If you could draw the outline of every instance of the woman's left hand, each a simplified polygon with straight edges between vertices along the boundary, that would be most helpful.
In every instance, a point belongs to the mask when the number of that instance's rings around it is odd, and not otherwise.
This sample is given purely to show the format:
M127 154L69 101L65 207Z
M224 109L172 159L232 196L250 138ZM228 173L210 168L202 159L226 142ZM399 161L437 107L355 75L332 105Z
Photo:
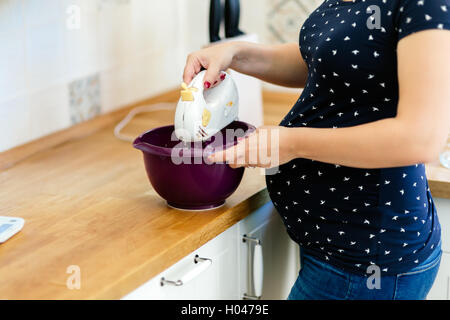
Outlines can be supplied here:
M278 126L263 126L258 129L247 137L241 140L233 147L215 153L209 156L207 160L214 162L227 162L232 168L247 167L273 168L290 161L296 158L294 150L292 150L289 137L290 132L290 128Z

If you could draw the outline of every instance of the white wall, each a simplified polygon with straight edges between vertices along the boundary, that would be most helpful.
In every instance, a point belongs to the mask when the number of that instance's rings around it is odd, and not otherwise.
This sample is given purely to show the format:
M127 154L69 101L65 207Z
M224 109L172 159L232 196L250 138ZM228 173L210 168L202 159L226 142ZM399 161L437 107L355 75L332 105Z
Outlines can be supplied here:
M209 0L0 0L0 152L98 115L179 86L186 56L189 52L200 49L208 40ZM305 17L305 13L296 0L241 0L241 29L249 33L257 33L263 42L297 41L298 30ZM273 29L285 35L284 39L275 38ZM78 8L81 15L79 28L76 17ZM311 8L313 0L302 0Z

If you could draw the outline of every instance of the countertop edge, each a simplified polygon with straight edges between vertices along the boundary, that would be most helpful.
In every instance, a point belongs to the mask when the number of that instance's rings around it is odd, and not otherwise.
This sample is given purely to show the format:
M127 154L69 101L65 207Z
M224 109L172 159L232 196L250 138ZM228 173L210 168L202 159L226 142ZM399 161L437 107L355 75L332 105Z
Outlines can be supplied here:
M193 252L231 227L248 216L253 212L271 200L265 187L249 198L232 207L203 227L199 232L191 233L160 255L152 257L144 264L130 270L126 277L121 277L117 282L113 283L97 294L85 298L88 299L120 299L138 288L186 256ZM163 263L161 263L161 256L164 256Z

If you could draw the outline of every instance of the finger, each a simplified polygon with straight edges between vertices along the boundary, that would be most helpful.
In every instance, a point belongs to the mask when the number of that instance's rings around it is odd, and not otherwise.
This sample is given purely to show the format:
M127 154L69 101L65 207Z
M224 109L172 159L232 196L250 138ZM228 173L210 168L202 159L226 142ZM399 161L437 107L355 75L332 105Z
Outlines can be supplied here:
M198 73L201 69L201 65L200 63L196 58L191 55L189 55L187 59L183 75L183 81L187 84L189 84L192 80Z
M218 83L220 79L220 66L213 64L211 64L208 68L205 75L204 80L204 85L205 89L208 89L218 84Z

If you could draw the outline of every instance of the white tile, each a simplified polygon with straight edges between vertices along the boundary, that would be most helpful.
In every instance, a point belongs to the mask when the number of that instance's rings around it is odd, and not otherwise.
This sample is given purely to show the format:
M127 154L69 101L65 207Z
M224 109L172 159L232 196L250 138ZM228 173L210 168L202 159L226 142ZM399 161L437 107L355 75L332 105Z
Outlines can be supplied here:
M100 69L103 70L108 69L116 66L120 64L126 64L128 59L133 53L131 45L130 31L131 29L131 10L130 4L126 2L117 4L113 2L108 2L102 1L101 8L98 17L99 31L99 39Z
M65 56L65 51L64 28L56 21L51 23L33 27L28 27L27 30L25 45L26 75L27 84L30 91L37 91L62 82L66 81L67 73L67 68Z
M22 8L20 0L4 0L0 2L0 79L0 101L4 101L9 100L25 91L26 87L25 83L24 68L24 37L23 14Z
M25 73L24 60L25 62L25 55L24 42L20 32L4 33L0 31L0 41L1 45L0 54L0 101L7 100L19 94L23 94L26 90Z
M179 87L182 80L182 73L185 61L179 60L177 50L167 52L165 51L156 52L138 57L129 60L129 64L125 66L116 67L101 73L102 112L107 112L146 98L160 94L168 90Z
M11 100L0 103L0 152L4 151L29 141L32 137L30 123L30 115L28 105L25 97L23 96Z
M41 25L47 24L55 20L59 20L63 23L64 17L62 14L62 0L22 0L23 5L24 9L25 21L27 27L33 27Z
M65 29L66 57L68 77L71 80L84 77L97 72L100 67L100 51L98 32L98 26L97 15L93 13L81 15L81 22L80 29Z
M23 27L23 11L22 0L2 0L0 3L0 31L6 31L10 32L10 31L19 29Z
M182 32L182 36L186 47L189 52L195 51L200 49L204 46L209 43L209 1L193 0L188 2L190 3L185 5L185 11L183 19Z
M26 98L29 106L31 135L33 139L35 139L68 127L70 124L70 119L68 101L69 101L68 94L68 90L66 85L56 85L35 93L31 94Z

